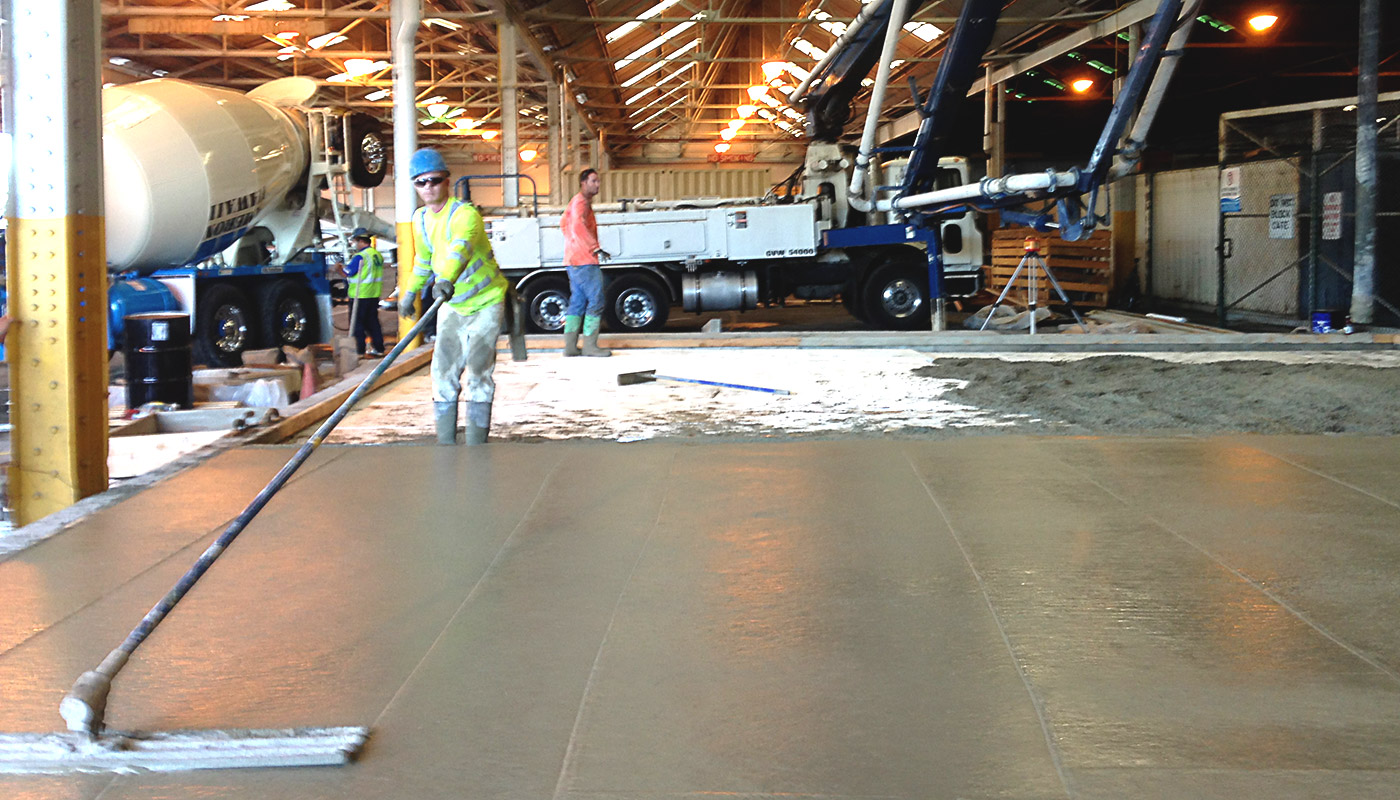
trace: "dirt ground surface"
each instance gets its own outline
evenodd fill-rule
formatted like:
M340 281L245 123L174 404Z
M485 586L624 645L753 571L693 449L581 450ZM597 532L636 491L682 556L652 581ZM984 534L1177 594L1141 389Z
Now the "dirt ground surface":
M1025 361L979 358L940 358L914 373L932 379L956 378L967 383L944 397L1016 420L1012 429L1016 433L1071 434L1213 434L1243 432L1277 434L1400 434L1400 370L1387 358L1375 359L1375 365L1339 362L1332 358L1316 363L1296 363L1302 360L1221 360L1202 363L1185 363L1139 356L1110 355L1075 360Z

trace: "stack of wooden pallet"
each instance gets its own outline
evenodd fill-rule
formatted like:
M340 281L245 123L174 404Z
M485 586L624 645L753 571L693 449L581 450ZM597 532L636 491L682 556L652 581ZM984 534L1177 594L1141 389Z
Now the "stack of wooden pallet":
M1040 255L1072 302L1087 307L1106 308L1112 286L1111 231L1097 230L1086 239L1075 242L1065 241L1054 233L1044 234L1029 233L1038 240ZM1026 254L1025 243L1029 231L1024 228L1006 228L993 231L992 262L987 272L987 288L999 295ZM1036 270L1040 305L1056 305L1061 303L1041 271ZM1006 297L1010 301L1025 304L1029 262Z

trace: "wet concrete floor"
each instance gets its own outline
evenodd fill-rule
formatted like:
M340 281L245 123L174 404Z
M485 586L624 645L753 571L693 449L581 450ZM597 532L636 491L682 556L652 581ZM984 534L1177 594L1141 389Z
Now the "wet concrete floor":
M322 447L117 677L107 721L121 730L368 724L373 736L359 763L344 767L107 776L0 777L0 796L12 800L203 798L495 798L597 800L705 798L1394 798L1400 791L1400 441L1388 437L1036 438L1007 436L929 442L880 440L777 443L500 444L475 449L425 446ZM0 731L56 730L58 701L75 676L100 660L292 454L282 447L231 450L0 563Z

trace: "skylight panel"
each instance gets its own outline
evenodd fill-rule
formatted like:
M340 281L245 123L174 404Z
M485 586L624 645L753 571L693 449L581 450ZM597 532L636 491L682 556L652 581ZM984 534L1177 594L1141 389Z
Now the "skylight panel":
M685 98L680 98L667 106L657 111L645 119L633 125L631 130L635 130L645 125L664 113L685 101Z
M638 15L638 19L623 24L605 36L606 43L610 44L624 37L642 25L644 21L655 17L680 2L680 0L662 0L654 6Z
M697 14L688 21L675 25L669 30L631 53L623 59L614 63L615 70L620 70L647 53L658 48L696 25L695 20L701 16Z
M673 59L698 47L701 41L697 38L685 44L662 60L656 62L636 75L620 84L621 88L628 88L667 65Z
M818 61L825 57L826 51L817 47L804 38L797 38L792 41L792 46L800 52Z
M911 21L903 26L903 29L911 33L925 42L931 42L938 37L942 35L944 31L931 23Z
M640 92L625 100L626 105L631 105L654 90L677 77L683 74L691 68L697 65L697 61L692 61L644 89Z

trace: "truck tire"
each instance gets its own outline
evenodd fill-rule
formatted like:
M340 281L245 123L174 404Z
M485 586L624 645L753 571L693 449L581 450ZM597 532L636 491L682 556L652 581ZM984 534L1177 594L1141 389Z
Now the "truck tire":
M668 318L671 301L670 295L663 283L656 277L644 272L628 272L613 278L606 288L605 318L610 330L617 332L639 332L659 330L664 326Z
M352 113L349 120L349 135L351 140L346 146L350 181L356 186L362 188L373 188L379 186L387 176L388 150L379 121L364 113Z
M261 342L263 347L275 347L290 346L302 349L318 339L317 311L313 295L307 287L293 280L280 279L260 288L258 295L258 319L261 325Z
M523 299L526 311L526 324L529 331L539 333L557 333L563 330L565 315L569 300L569 287L567 276L562 273L551 273L534 278L517 290Z
M930 303L927 276L919 267L901 259L889 259L872 269L859 296L864 301L865 323L878 328L894 330L913 330L928 329L930 324Z
M195 340L195 357L198 362L217 367L241 366L243 352L250 343L253 319L252 309L246 294L229 284L213 284L200 293L197 300Z

